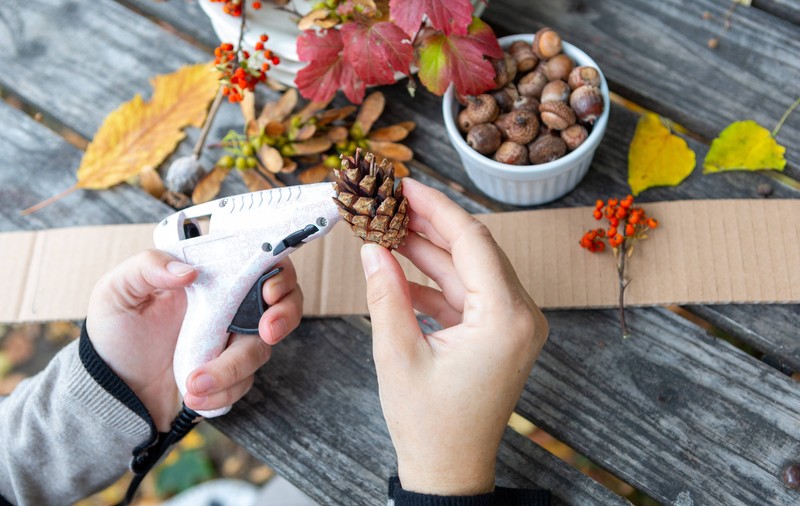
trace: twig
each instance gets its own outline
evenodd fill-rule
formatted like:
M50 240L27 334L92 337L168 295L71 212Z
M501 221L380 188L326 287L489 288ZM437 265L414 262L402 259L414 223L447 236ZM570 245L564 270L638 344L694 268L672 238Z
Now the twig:
M221 104L223 96L221 87L220 87L208 113L206 118L198 140L193 149L193 155L196 160L199 160L203 150L205 141L208 135L211 126Z
M778 134L783 125L788 118L792 111L800 105L800 96L784 113L778 123L770 135L775 138Z
M619 312L623 338L627 338L631 335L627 327L626 322L624 308L624 293L628 283L625 282L625 262L627 255L625 244L625 242L623 242L618 249L614 250L615 254L617 257L617 266L619 286Z

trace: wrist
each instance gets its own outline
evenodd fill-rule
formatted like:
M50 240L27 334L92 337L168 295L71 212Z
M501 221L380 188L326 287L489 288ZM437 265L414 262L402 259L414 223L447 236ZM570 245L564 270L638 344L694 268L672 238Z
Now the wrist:
M469 462L430 463L410 462L398 461L398 475L404 490L423 494L449 496L468 496L489 493L494 490L495 474L495 458L490 457Z

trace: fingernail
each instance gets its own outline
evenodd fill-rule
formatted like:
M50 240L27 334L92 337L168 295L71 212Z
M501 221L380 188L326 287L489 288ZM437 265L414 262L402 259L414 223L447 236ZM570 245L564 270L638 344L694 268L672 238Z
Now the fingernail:
M376 244L364 244L361 249L361 255L362 263L366 278L370 277L378 270L380 263L380 252L378 248L382 247Z
M190 394L190 403L193 409L202 409L205 405L208 399L208 396L196 396Z
M272 339L276 342L288 334L288 326L286 322L283 318L273 321L270 325L271 335L272 333Z
M170 261L166 266L167 271L176 276L181 277L185 276L194 271L193 267L184 263L176 261Z
M200 394L205 393L210 391L214 388L215 382L214 378L211 375L203 373L205 374L201 374L194 379L192 384L193 388L195 394Z

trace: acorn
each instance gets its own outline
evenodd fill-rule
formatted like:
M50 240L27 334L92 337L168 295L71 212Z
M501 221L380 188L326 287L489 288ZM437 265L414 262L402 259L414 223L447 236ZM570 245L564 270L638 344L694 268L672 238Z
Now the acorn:
M463 133L468 132L471 127L475 124L469 116L467 109L462 109L459 113L457 118L457 122L459 130Z
M547 61L545 68L545 73L549 81L560 80L567 81L568 78L574 66L573 62L570 57L563 53L555 56Z
M586 66L579 66L572 69L567 79L569 86L573 90L585 85L599 87L600 83L600 76L598 71L594 67Z
M602 95L598 87L591 86L581 86L572 92L569 98L569 102L577 117L580 122L592 125L603 112L604 108L604 103Z
M467 144L480 153L485 155L489 155L493 153L498 149L502 142L500 130L493 123L482 123L474 126L470 129L467 135Z
M566 103L558 101L551 101L540 104L539 110L541 115L541 119L549 128L557 130L563 130L576 123L576 114Z
M502 138L507 138L507 121L509 117L509 113L502 113L498 117L493 123L499 130L501 133Z
M583 143L588 137L588 131L583 125L575 124L561 131L560 137L566 144L569 151L573 151Z
M499 59L490 59L495 71L495 75L494 80L495 88L501 88L511 81L509 72L507 66L507 62L504 57Z
M543 89L541 94L540 101L543 103L553 101L558 101L566 103L568 101L570 94L570 90L569 86L566 82L559 80L548 82Z
M473 122L474 124L494 122L500 111L498 105L492 96L487 94L482 94L477 96L468 98L467 110L469 117Z
M505 141L498 149L494 155L495 160L501 163L512 165L527 165L529 161L529 156L528 149L524 146L511 141Z
M539 99L544 88L548 82L546 75L542 72L532 71L521 78L517 85L518 90L520 95Z
M567 153L567 147L564 141L559 137L547 135L538 138L528 146L530 164L540 164L549 162L557 159Z
M501 113L505 112L509 112L513 107L514 99L509 92L509 86L499 89L488 92L494 99L498 106ZM517 90L514 90L515 95Z
M548 59L553 57L562 52L562 41L560 35L552 29L548 27L545 27L536 32L532 45L532 49L535 55L540 59Z
M520 40L521 41L516 41L510 46L509 51L510 55L514 58L517 64L518 72L526 72L534 68L538 62L538 59L533 52L530 44Z
M512 110L526 110L531 111L535 113L538 112L540 103L536 98L530 97L521 96L513 102L512 106Z
M505 121L506 131L505 133L508 140L520 144L526 144L532 141L537 136L539 128L539 121L535 113L527 110L516 110L511 112Z
M508 75L508 83L513 83L518 73L518 67L516 61L509 53L505 52L504 54L504 58Z

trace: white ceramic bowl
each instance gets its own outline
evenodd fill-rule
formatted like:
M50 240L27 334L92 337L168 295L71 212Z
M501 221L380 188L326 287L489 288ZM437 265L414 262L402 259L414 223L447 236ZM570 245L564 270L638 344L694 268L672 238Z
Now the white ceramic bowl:
M585 53L571 44L563 42L563 52L572 58L577 66L593 66L600 72L601 83L600 87L604 102L604 111L595 123L586 141L575 150L556 160L544 164L520 166L503 164L481 154L471 148L457 128L457 117L460 107L455 98L454 90L452 86L446 92L443 99L443 113L446 129L451 142L455 148L469 177L481 190L494 199L514 205L529 206L543 204L557 199L574 189L588 171L596 149L603 138L608 121L610 108L608 84L598 65ZM498 40L501 46L506 49L516 40L533 41L533 34L519 34L504 37Z

